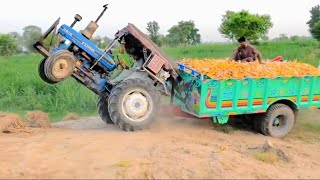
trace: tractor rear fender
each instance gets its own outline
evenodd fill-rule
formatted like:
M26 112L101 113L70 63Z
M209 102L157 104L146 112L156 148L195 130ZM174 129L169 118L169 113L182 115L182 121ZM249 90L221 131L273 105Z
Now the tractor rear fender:
M144 72L135 72L133 73L125 79L123 80L132 79L139 79L150 82L152 85L153 80L148 77L148 73Z
M149 75L152 75L148 73L150 72L144 71L138 71L136 72L135 72L126 78L125 80L130 79L140 79L148 82L156 87L156 88L159 92L163 92L164 94L168 95L168 92L165 91L168 91L168 89L166 85L163 81L160 80L162 79L156 79L154 80L149 77ZM156 86L157 81L158 83Z

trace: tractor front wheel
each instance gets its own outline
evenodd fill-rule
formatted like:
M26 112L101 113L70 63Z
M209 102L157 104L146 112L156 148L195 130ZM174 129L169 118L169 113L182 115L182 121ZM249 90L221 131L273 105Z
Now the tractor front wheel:
M48 57L48 58L45 62L44 67L44 71L46 76L50 81L55 82L60 82L68 78L72 75L74 70L76 66L76 60L73 54L70 52L66 50L62 50L58 52Z
M48 78L45 73L45 67L44 69L45 65L46 59L45 57L44 59L42 59L38 67L38 73L41 79L45 82L49 84L56 84L56 82L52 81L49 79Z
M108 108L110 115L112 121L124 131L132 131L141 130L148 127L155 119L159 111L160 107L160 97L157 91L153 85L147 82L140 79L129 79L124 81L114 88L109 97L108 104Z

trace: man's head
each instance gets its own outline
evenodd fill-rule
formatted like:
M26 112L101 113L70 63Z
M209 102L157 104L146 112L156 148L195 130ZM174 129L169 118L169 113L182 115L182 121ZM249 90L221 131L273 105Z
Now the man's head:
M238 39L238 43L239 42L241 47L243 47L243 48L247 46L247 41L245 37L241 37Z

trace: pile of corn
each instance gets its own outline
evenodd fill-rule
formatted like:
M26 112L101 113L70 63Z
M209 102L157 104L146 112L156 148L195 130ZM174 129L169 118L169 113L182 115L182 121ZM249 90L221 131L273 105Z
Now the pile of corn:
M320 76L320 70L308 64L303 63L299 62L265 62L263 65L258 62L246 63L239 63L239 62L220 59L185 59L179 62L211 78L216 79L228 79L232 78L236 79L251 78L267 78L286 77L290 77L294 76L298 77L307 76Z

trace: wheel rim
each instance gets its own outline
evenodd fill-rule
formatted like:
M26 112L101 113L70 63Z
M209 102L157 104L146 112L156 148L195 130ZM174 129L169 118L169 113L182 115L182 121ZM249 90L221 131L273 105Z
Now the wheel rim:
M122 103L122 108L126 117L132 121L137 122L141 122L145 120L151 115L153 107L153 104L151 96L145 91L143 90L135 90L128 92L124 97Z
M275 131L280 133L281 132L285 129L287 128L287 117L284 116L284 115L280 115L278 116L273 120L272 127Z
M52 75L56 78L61 79L65 78L69 76L71 72L71 65L68 60L64 58L59 58L61 59L57 59L53 65L52 70Z

